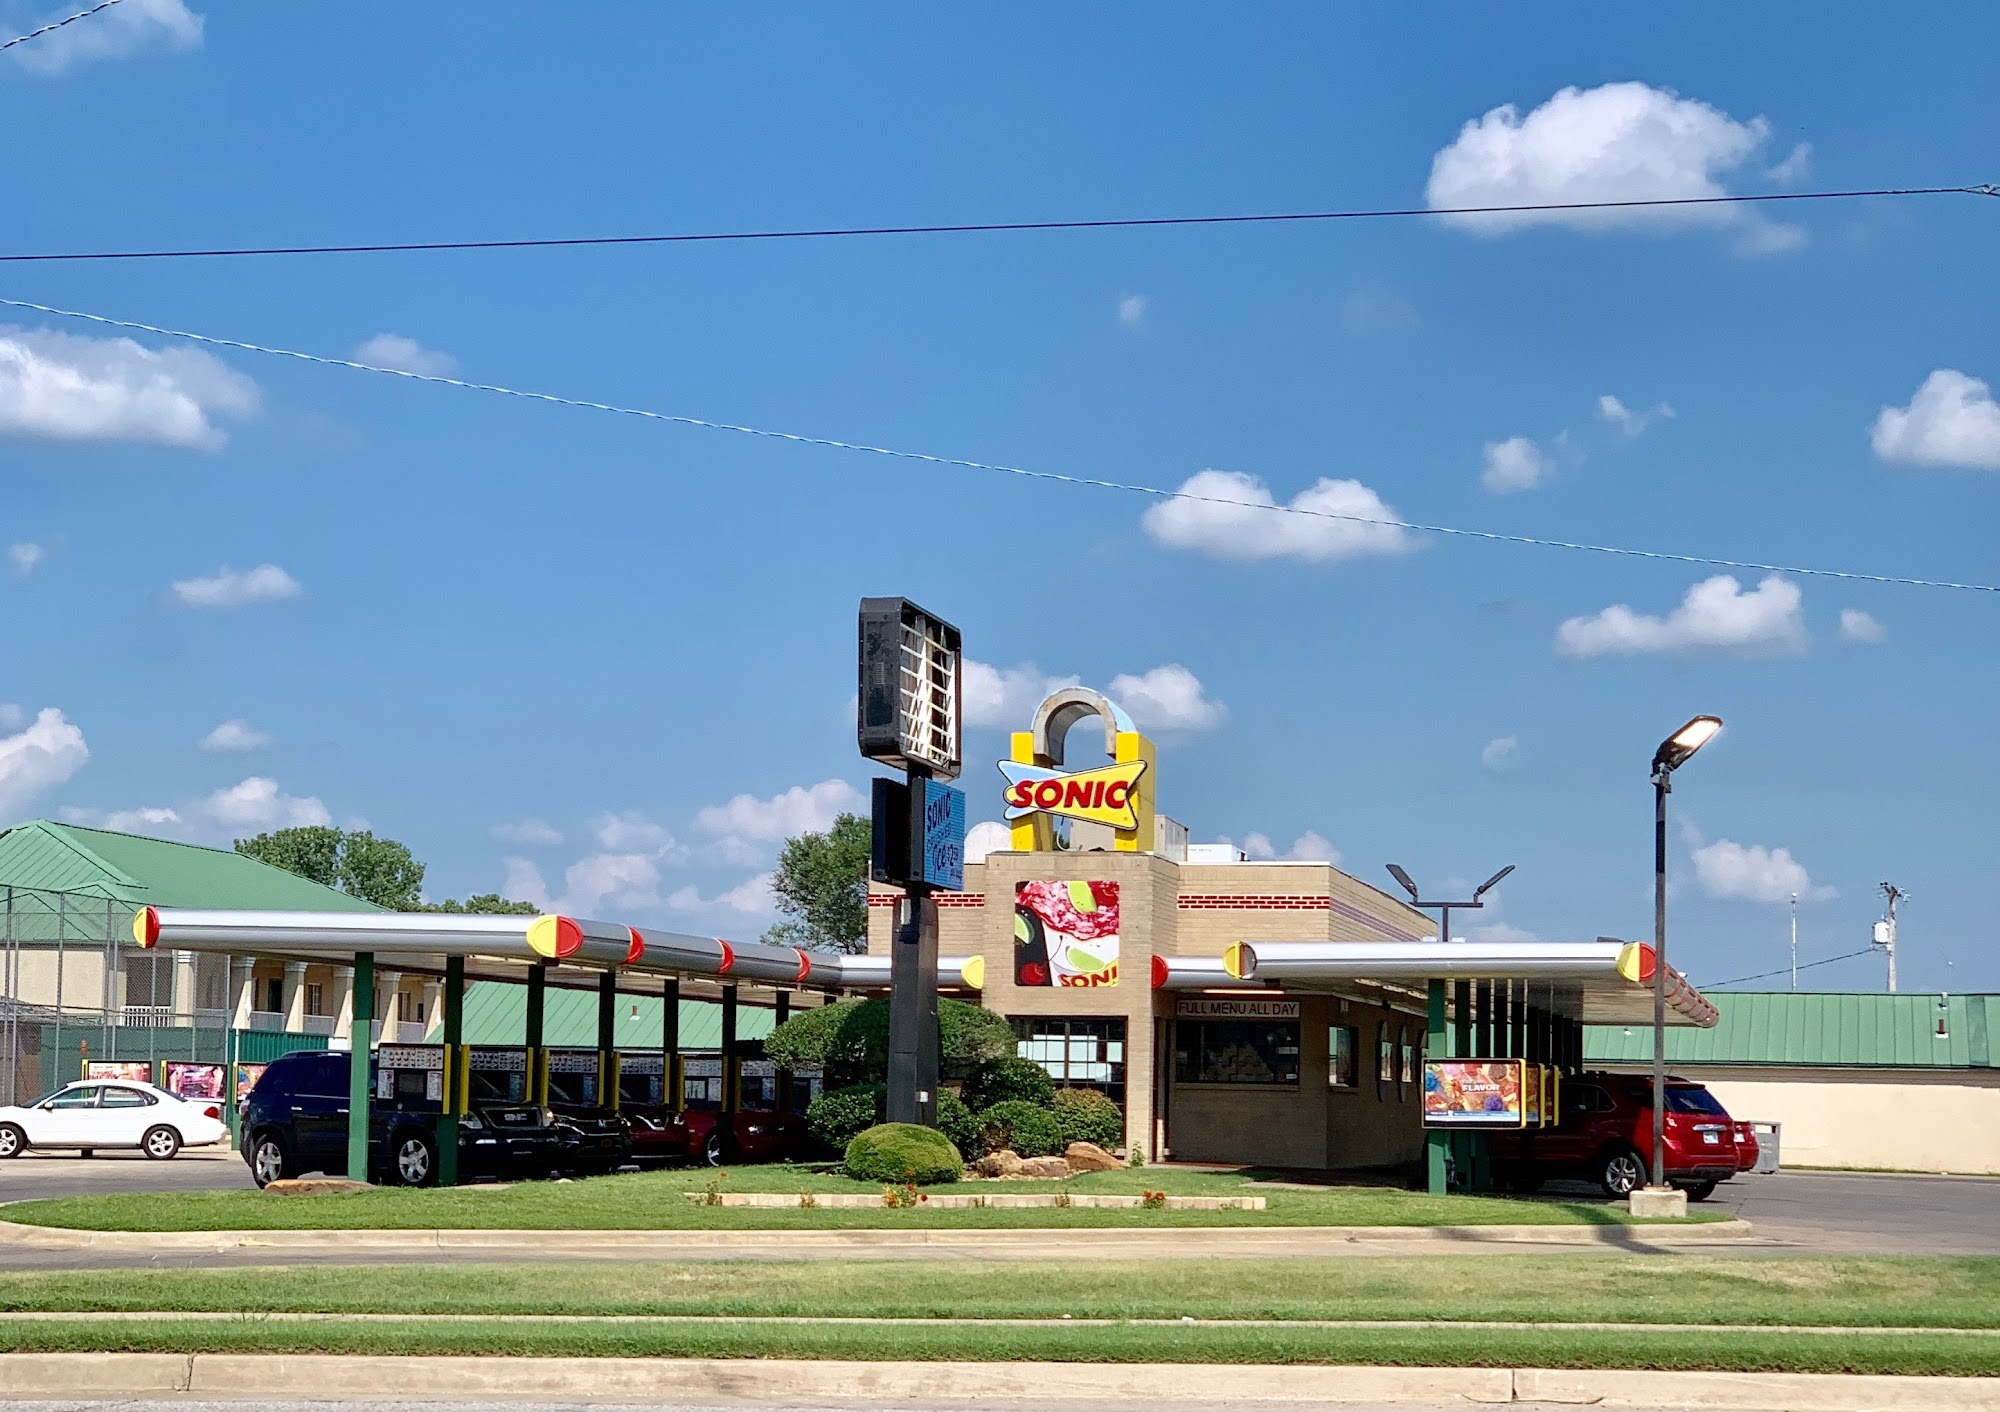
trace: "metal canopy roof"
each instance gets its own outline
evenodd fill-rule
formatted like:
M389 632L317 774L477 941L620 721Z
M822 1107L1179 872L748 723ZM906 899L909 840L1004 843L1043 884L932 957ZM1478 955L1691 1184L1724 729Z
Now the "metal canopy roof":
M1649 945L1600 938L1589 942L1261 942L1232 944L1221 957L1155 958L1154 986L1166 989L1206 989L1245 983L1302 992L1368 983L1383 985L1441 980L1523 981L1529 986L1529 1004L1569 1018L1597 1024L1652 1024L1654 951ZM1667 975L1667 1024L1706 1027L1716 1024L1716 1008L1670 966Z
M1809 1068L1943 1069L2000 1069L2000 994L1783 992L1718 992L1713 998L1720 1019L1712 1029L1670 1035L1666 1056L1675 1065L1746 1065ZM1650 1030L1607 1025L1587 1031L1584 1056L1591 1063L1624 1064L1651 1061Z

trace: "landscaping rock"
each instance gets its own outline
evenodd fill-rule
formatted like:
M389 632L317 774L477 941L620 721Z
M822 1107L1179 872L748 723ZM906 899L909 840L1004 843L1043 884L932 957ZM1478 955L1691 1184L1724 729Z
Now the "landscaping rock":
M974 1164L974 1169L981 1177L1000 1178L1015 1176L1023 1165L1023 1159L1009 1149L1002 1150L980 1157Z
M1068 1177L1072 1172L1065 1158L1056 1156L1022 1159L1014 1175L1021 1178L1046 1179Z
M1077 1172L1108 1171L1123 1170L1123 1163L1096 1144L1079 1141L1068 1145L1063 1156L1071 1170Z
M275 1195L320 1195L362 1192L372 1189L369 1184L342 1178L307 1178L303 1179L280 1179L270 1182L263 1190Z

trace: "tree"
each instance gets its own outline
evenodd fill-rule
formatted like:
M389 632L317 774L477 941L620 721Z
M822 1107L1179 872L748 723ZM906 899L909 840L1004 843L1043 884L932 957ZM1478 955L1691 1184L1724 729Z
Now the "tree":
M233 842L236 852L391 910L405 911L421 909L421 891L425 868L400 841L378 837L366 830L346 831L324 826L307 826L282 829Z
M843 812L825 832L807 832L789 839L783 846L770 883L785 919L765 933L766 942L817 950L856 952L865 951L867 924L867 880L871 850L871 825L867 819Z
M797 1013L771 1031L764 1041L764 1056L784 1068L821 1068L828 1090L885 1080L888 1066L889 1001L880 997L843 1001ZM966 1078L983 1064L1014 1052L1015 1040L1008 1020L975 1004L944 998L939 1001L940 1067L944 1077Z
M507 899L496 893L469 895L463 903L448 898L439 903L422 905L417 910L447 913L494 915L538 915L543 909L532 903Z

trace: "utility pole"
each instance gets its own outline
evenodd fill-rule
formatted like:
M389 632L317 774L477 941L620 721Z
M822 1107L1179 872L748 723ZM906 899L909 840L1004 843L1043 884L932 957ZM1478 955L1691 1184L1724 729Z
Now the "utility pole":
M1797 991L1797 943L1798 939L1797 924L1797 893L1790 894L1790 920L1791 990Z
M1874 945L1882 946L1886 954L1888 992L1894 994L1897 990L1896 947L1897 933L1897 908L1900 901L1907 899L1908 894L1891 882L1880 883L1880 889L1887 900L1887 918L1876 924L1872 940Z

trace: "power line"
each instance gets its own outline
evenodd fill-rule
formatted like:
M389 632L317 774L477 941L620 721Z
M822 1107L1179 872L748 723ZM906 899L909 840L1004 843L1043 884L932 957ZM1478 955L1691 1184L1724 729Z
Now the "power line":
M1719 989L1732 985L1786 974L1794 968L1789 967L1709 984L1702 989L1709 990ZM1794 969L1804 970L1870 955L1873 948L1865 949L1799 965Z
M121 3L121 0L103 0L90 8L45 25L28 33L0 43L0 52L34 39Z
M1316 519L1495 542L1723 568L1908 586L2000 594L2000 585L1960 582L1738 560L1568 541L1334 512L1284 504L1249 502L1152 486L979 461L749 426L406 370L153 325L0 296L0 305L192 342L544 403L843 451L864 453L936 466L981 470L1074 486L1121 491L1153 497L1304 516Z
M1149 217L890 226L810 228L608 236L251 247L237 247L0 254L3 263L155 260L162 259L501 250L739 242L842 238L1292 223L1450 216L1495 215L1813 201L1956 194L2000 196L2000 185L1981 185L1847 190L1441 208L1390 208L1171 217Z

